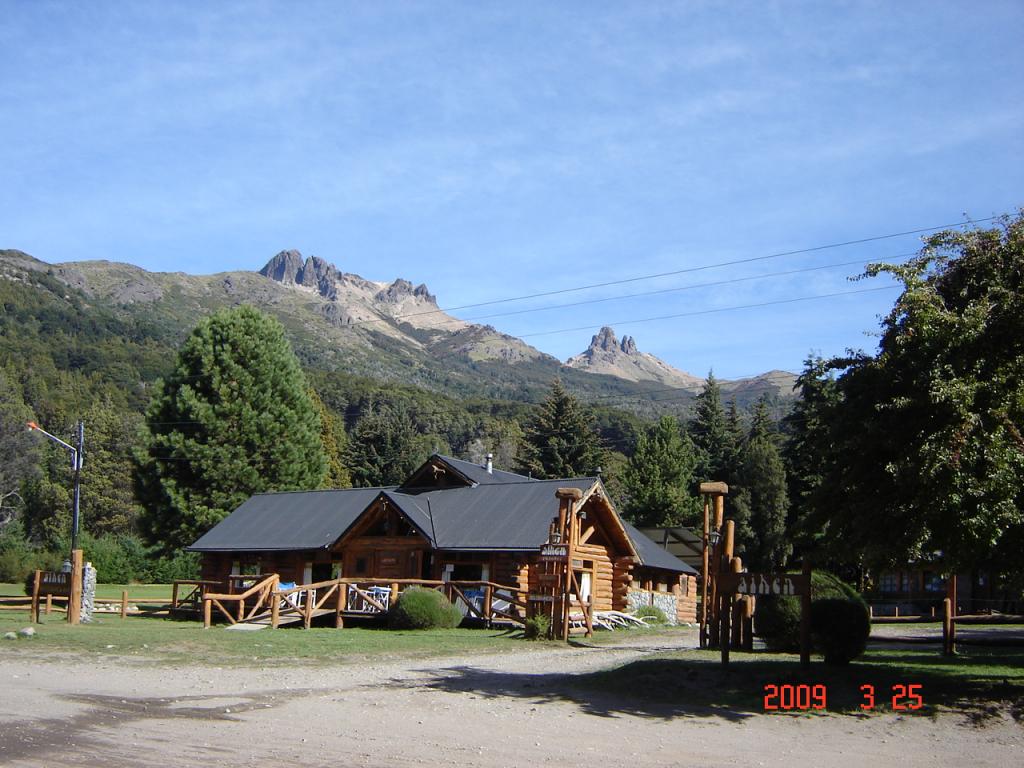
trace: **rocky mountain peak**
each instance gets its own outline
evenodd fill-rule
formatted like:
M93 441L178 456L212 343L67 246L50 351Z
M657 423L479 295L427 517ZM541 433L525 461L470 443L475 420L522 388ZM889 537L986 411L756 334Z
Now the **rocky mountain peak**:
M696 390L703 384L703 380L686 372L673 368L653 355L640 352L633 337L625 336L619 342L612 328L605 326L593 337L587 350L569 359L566 365L589 372L613 376L632 381L651 380L686 389Z
M415 287L410 281L399 278L376 294L375 299L380 302L392 304L396 304L407 298L421 299L430 304L436 305L436 297L430 293L425 283Z
M337 296L337 282L342 279L342 275L334 265L319 257L312 256L303 260L302 254L296 250L286 250L278 253L260 270L259 274L286 285L299 285L317 292L326 298L333 299Z
M270 259L263 268L258 273L280 283L291 284L297 283L297 277L304 267L301 253L296 250L283 250Z
M601 352L614 354L620 352L628 356L640 355L634 337L624 336L620 343L611 327L603 326L597 334L593 336L587 353Z
M613 329L607 326L603 326L598 333L592 337L589 350L608 352L614 351L619 344Z

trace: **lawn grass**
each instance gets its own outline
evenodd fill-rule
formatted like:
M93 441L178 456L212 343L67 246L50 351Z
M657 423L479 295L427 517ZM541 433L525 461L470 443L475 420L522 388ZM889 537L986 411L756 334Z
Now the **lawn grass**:
M943 657L935 647L927 646L920 649L870 649L861 658L844 667L830 667L817 660L805 671L793 655L732 652L729 668L722 667L718 651L690 651L659 654L609 670L582 676L575 683L580 687L626 697L641 691L644 699L671 707L685 701L687 707L742 716L766 712L766 686L825 686L827 712L861 713L876 712L902 712L909 716L933 714L943 710L954 710L980 720L1006 711L1019 721L1024 721L1024 648L963 647L956 657ZM917 685L924 704L918 709L898 709L895 704L907 707L911 703L897 686ZM874 708L861 708L868 703L861 686L872 685Z
M170 603L173 584L98 584L96 591L97 598L107 600L121 599L122 590L127 590L130 598L145 598ZM25 596L24 585L15 583L0 583L0 596Z
M67 654L91 657L132 658L143 662L173 665L187 664L285 666L300 661L307 665L357 662L370 658L421 657L496 652L527 651L536 645L514 639L510 634L499 630L468 629L401 631L366 628L313 628L309 630L286 628L251 632L226 630L222 624L205 631L200 621L141 617L96 616L89 625L70 626L64 620L63 613L55 612L35 626L37 635L31 639L0 641L0 657L35 659ZM28 612L4 611L0 616L0 634L28 626Z

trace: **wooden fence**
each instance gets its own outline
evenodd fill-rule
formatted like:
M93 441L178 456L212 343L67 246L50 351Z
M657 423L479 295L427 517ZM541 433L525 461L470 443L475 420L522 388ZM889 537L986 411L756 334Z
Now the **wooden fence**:
M343 627L345 617L382 616L393 606L403 590L413 586L440 591L469 618L481 621L490 627L495 623L522 623L527 605L525 592L516 587L485 581L440 581L416 579L393 580L383 579L341 578L281 589L279 576L273 574L263 577L241 592L207 593L203 596L203 627L211 627L214 615L232 624L244 622L277 627L301 622L307 629L316 617L333 614L335 627Z

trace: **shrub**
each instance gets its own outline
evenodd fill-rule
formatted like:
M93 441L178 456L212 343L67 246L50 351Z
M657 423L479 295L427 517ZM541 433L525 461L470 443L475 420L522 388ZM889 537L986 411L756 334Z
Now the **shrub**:
M858 657L864 652L870 631L870 620L868 611L863 602L839 598L827 598L813 601L811 608L811 625L815 648L823 653L825 664L843 665Z
M642 606L635 611L633 615L637 617L645 620L649 623L662 624L669 624L668 618L662 609L653 605Z
M788 596L762 596L757 599L755 617L755 631L765 642L769 649L779 651L795 651L799 649L800 639L800 598ZM822 570L812 572L812 635L815 630L813 622L814 604L819 601L833 599L848 602L859 607L867 619L868 613L867 605L856 590L831 573ZM827 633L828 629L823 629L822 633Z
M531 640L547 639L550 628L550 618L542 613L534 616L527 618L524 625L524 638Z
M394 629L414 629L453 628L458 626L463 618L461 612L440 593L434 590L413 587L402 592L397 602L390 610L388 616L388 626Z
M755 633L761 636L769 650L784 652L798 650L800 640L800 599L787 596L757 596L754 618Z

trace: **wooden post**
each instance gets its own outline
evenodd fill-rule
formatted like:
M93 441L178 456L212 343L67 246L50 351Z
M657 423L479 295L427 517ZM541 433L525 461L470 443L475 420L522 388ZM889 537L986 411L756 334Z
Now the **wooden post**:
M708 627L709 571L709 544L710 502L709 497L705 494L703 508L702 564L701 577L701 605L699 639L700 648L706 648L708 643L707 632Z
M178 605L179 587L179 583L175 581L172 587L172 592L171 611L177 609Z
M721 601L719 613L719 640L721 656L721 661L724 666L729 665L730 655L730 644L729 640L730 630L730 613L731 595L723 592L720 598Z
M950 655L956 655L956 616L958 615L957 596L957 575L954 573L950 575L947 584L947 590L950 603L950 620L949 643Z
M743 622L744 626L743 631L743 646L746 651L753 651L753 618L755 607L755 597L751 595L747 595L744 599L743 603L744 607Z
M33 591L31 607L31 623L39 623L39 596L41 576L41 571L36 569L33 585ZM50 613L51 602L48 595L47 607L46 614Z
M47 593L46 598L46 606L45 611L46 615L51 615L53 608L53 596L51 593Z
M722 557L724 564L731 564L734 554L735 528L735 523L732 519L725 521L724 528L724 540L723 553ZM738 572L734 568L732 572Z
M745 597L741 597L737 599L733 597L733 603L731 621L732 625L731 629L730 642L732 647L738 649L742 648L743 616L743 609ZM742 563L742 559L738 557L734 557L730 560L732 573L741 573L743 570Z
M280 607L281 597L274 591L271 607L271 629L277 629L279 625Z
M493 589L489 584L484 586L484 594L483 611L485 618L486 627L491 628L492 624L493 596Z
M720 555L721 540L717 546L711 547L710 540L712 533L721 534L721 528L724 517L724 497L728 492L728 485L723 482L706 482L700 484L699 491L705 498L705 536L703 544L702 564L704 571L702 577L706 584L701 602L707 606L706 613L703 609L704 619L704 647L713 646L720 638L720 600L717 589L717 575L722 567ZM713 512L709 508L713 504Z
M809 559L805 557L803 561L802 574L804 578L806 587L801 596L801 617L800 621L801 665L806 668L810 666L811 644L811 633L810 618L812 598L811 591L811 567Z
M572 563L575 552L575 545L573 539L575 527L577 523L574 506L582 497L582 491L576 488L558 488L555 495L559 500L559 522L561 541L567 546L565 563L560 565L560 587L558 591L560 599L557 621L558 625L556 636L567 642L569 633L570 593L572 578Z
M72 569L70 583L70 595L68 603L68 614L67 619L69 624L76 625L80 623L82 592L83 551L79 548L72 551L71 563Z
M942 619L943 637L943 655L952 655L950 638L952 622L951 621L951 601L948 597L943 600L943 615Z
M212 600L207 598L203 600L203 604L204 629L210 628L212 616L211 617L212 605Z
M122 590L120 612L120 618L125 619L127 615L128 603L128 594L127 590Z
M304 629L310 629L314 605L313 590L308 590L305 592L306 598L303 608L304 608L303 623ZM398 585L392 585L393 588Z

